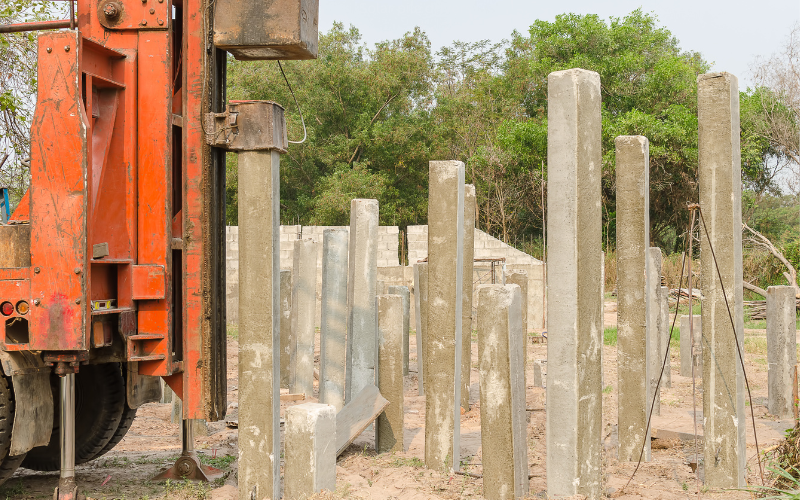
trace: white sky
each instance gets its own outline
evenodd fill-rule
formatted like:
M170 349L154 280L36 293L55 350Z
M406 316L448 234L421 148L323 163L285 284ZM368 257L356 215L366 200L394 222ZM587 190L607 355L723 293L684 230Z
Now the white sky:
M669 29L678 39L682 49L699 51L707 61L714 63L713 71L729 71L739 77L742 91L750 82L749 68L756 56L767 56L779 49L794 23L800 22L800 0L662 0L616 0L612 1L568 0L555 1L533 0L413 0L394 1L378 0L321 0L320 5L320 29L327 32L336 20L357 27L368 44L399 37L418 26L426 32L435 50L456 40L468 41L508 39L514 29L525 34L535 19L551 21L560 13L597 14L606 21L609 16L623 17L640 6L645 12L656 13L661 25Z

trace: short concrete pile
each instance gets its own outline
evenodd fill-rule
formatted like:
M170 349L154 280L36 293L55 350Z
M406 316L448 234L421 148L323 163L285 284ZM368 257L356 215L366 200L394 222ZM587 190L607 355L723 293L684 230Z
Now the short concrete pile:
M464 214L464 164L456 161L431 161L430 166L429 186L428 285L427 338L425 342L425 394L426 400L425 443L425 463L430 469L441 470L451 469L458 471L460 464L460 425L462 333L462 293Z
M770 413L781 418L791 418L793 414L793 396L794 370L797 363L796 318L796 289L792 286L770 286L767 290L766 305L767 309L766 322L768 374L768 409Z
M392 451L404 452L404 390L403 363L402 352L404 317L403 298L399 295L379 295L377 299L378 317L378 344L379 352L378 375L378 387L382 396L388 400L389 404L376 422L376 451L380 453Z
M428 262L414 264L414 276L416 323L416 341L417 359L418 393L420 396L424 395L425 346L428 316Z
M480 401L483 474L483 493L486 498L492 500L504 500L526 496L529 488L527 448L527 425L525 400L524 353L524 341L522 319L523 302L520 286L512 284L504 285L482 285L478 287L479 307L477 318L479 367L480 371Z
M323 490L333 491L336 487L336 409L330 405L311 403L306 403L287 408L286 413L284 485L284 498L291 500L305 499Z
M680 355L681 359L680 374L685 377L693 377L692 364L694 360L694 376L699 378L702 377L702 353L701 330L701 316L697 315L682 315L680 321Z
M315 337L316 291L317 246L311 239L294 241L294 263L292 289L292 332L294 339L293 373L292 392L305 395L309 397L313 397Z
M377 315L375 304L377 281L377 234L379 209L377 200L356 199L351 202L351 217L349 251L348 292L348 318L346 388L345 399L347 403L366 386L375 384L376 378L377 348L377 337L376 333Z
M660 248L650 247L647 254L648 295L647 314L647 336L649 340L648 346L649 382L648 411L652 406L654 415L660 415L660 390L663 383L661 377L665 346L662 346L661 317L661 285L662 253Z
M649 244L649 145L647 138L640 136L624 136L616 138L617 228L617 253L618 325L617 339L619 459L623 461L638 461L641 454L644 461L650 461L650 441L647 427L648 405L650 398L650 370L648 359L650 338L647 334L648 308L650 291L646 257ZM640 448L644 442L645 448L643 456Z
M332 405L338 412L344 406L345 388L346 341L347 327L347 289L348 267L348 248L349 238L348 231L341 229L326 229L323 234L322 288L321 301L319 402Z

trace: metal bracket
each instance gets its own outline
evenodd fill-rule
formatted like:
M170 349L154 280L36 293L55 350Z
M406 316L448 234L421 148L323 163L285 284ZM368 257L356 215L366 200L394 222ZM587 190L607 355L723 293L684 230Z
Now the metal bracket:
M287 133L283 107L276 103L269 101L231 101L228 105L226 111L221 113L208 113L205 117L206 143L210 145L231 151L245 151L274 150L285 154L288 147Z
M96 14L101 25L108 29L121 30L168 30L170 19L169 2L162 0L98 0Z

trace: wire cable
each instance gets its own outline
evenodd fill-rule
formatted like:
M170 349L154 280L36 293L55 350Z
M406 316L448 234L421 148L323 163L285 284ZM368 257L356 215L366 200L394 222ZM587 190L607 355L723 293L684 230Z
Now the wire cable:
M280 60L278 60L278 65L292 96L297 107L301 119L302 127L303 125L304 136L301 141L287 141L291 144L301 144L305 142L307 138L307 131L302 112L296 97L294 93L291 85L288 80L284 71Z

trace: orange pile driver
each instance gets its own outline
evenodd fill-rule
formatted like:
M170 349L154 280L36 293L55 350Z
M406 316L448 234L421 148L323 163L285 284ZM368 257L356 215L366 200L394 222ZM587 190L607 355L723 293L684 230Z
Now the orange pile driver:
M0 33L43 30L38 39L38 100L31 128L31 185L0 233L0 482L21 466L36 470L61 470L58 499L75 498L74 466L102 456L124 437L140 405L160 399L162 378L183 401L184 452L170 475L197 478L214 472L200 466L192 450L191 419L220 420L226 409L225 231L225 152L203 127L206 117L222 116L226 110L226 53L241 59L309 59L317 56L318 0L78 0L70 3L69 20L0 26Z

